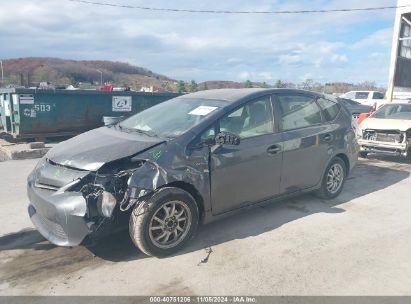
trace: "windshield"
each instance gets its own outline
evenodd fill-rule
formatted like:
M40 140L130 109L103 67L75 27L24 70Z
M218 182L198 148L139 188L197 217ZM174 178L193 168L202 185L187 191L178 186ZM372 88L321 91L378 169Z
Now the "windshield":
M411 120L411 104L397 104L393 105L385 105L383 106L374 113L371 117L375 118L386 119L400 119Z
M164 137L175 137L180 135L187 131L211 115L215 114L220 109L228 103L220 100L180 98L174 98L147 109L123 121L118 124L119 128L144 133L148 135Z

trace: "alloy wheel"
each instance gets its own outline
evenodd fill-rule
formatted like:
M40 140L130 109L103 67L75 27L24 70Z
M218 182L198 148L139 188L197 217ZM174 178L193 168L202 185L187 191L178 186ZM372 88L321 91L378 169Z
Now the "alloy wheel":
M342 185L344 180L344 170L340 163L334 163L330 168L327 174L327 189L330 193L334 194L334 193L338 192Z
M151 219L149 227L149 236L154 245L160 248L164 248L164 249L173 247L180 243L186 236L190 228L192 221L192 214L187 204L181 201L170 201L160 206L154 213Z

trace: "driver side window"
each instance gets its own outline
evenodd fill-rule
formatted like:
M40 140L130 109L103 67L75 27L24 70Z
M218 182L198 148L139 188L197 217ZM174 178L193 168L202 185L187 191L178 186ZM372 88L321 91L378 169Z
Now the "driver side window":
M215 126L214 125L201 134L200 138L200 142L206 142L215 138L216 134L215 130Z
M266 134L274 133L274 124L272 106L270 96L266 96L262 98L247 104L244 106L227 115L220 119L219 124L220 132L230 132L239 136L243 139Z

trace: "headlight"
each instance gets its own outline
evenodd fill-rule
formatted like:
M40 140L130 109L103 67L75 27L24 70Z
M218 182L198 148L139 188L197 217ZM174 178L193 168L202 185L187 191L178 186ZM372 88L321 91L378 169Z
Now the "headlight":
M99 196L97 200L97 206L99 213L105 217L111 217L112 214L116 205L117 201L113 194L109 192L105 191L103 191Z
M34 171L38 170L38 169L46 164L47 160L46 156L44 155L37 163L35 167Z
M362 129L360 125L358 124L356 119L352 117L351 124L351 126L355 134L357 139L362 138Z
M361 126L359 126L356 131L356 135L357 139L361 139L363 136L363 132Z

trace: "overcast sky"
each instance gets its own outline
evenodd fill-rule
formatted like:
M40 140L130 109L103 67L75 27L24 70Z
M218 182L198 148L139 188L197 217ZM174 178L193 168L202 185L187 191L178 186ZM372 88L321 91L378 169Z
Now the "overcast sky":
M298 82L308 78L318 81L342 81L357 82L369 80L383 85L387 84L395 10L341 13L280 15L221 15L155 12L130 9L97 6L75 3L64 0L2 0L0 14L0 59L31 56L42 57L56 57L69 59L108 60L128 62L177 79L202 81L206 80L263 81L272 83L278 80ZM242 10L287 10L349 8L395 5L395 0L316 0L310 1L294 0L286 1L274 0L268 1L222 0L181 1L149 0L101 0L101 2L159 7L191 9Z

